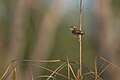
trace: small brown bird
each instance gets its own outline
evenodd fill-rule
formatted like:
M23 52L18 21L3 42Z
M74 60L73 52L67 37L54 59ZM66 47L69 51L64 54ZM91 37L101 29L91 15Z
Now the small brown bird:
M72 32L72 34L78 37L80 36L78 35L83 35L85 34L76 27L77 26L73 26L69 28Z

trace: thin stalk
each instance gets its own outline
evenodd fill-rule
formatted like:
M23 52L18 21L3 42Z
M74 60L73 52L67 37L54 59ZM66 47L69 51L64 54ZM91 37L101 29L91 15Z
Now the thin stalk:
M83 36L79 35L80 47L80 80L82 80L82 37ZM82 31L82 0L80 0L80 31Z

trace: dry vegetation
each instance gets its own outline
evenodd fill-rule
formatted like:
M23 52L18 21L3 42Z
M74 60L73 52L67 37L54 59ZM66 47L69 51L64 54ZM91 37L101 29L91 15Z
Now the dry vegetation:
M85 44L83 43L82 42L82 35L79 35L80 49L80 60L79 60L80 62L78 63L70 61L68 58L65 60L24 60L16 59L18 60L13 60L6 70L5 72L0 79L1 80L17 80L17 76L20 76L18 75L17 75L17 71L19 71L17 67L23 65L27 66L30 76L29 76L31 80L37 80L43 78L47 80L59 80L58 76L65 80L85 80L83 79L87 76L89 76L95 80L104 80L104 77L102 77L103 73L110 69L111 69L111 67L117 70L120 70L120 67L116 65L112 62L106 59L105 58L98 55L95 57L94 62L94 70L93 70L88 67L87 69L86 67L87 71L88 72L83 73L83 68L84 70L83 66L84 66L82 63L82 44ZM60 65L55 69L54 70L40 65L34 64L37 63L46 63L55 64L53 63L57 64L59 63ZM40 68L41 69L45 70L50 74L48 75L40 75L36 76L34 72L34 70L35 68L32 67ZM82 31L82 0L80 0L80 31ZM61 71L65 69L67 69L67 75L62 74ZM26 63L21 63L21 65L19 65L17 64L21 62L25 62ZM98 67L99 62L102 62L102 65L99 65ZM77 71L74 70L76 69ZM48 21L49 23L49 20Z
M78 73L75 72L73 68L74 65L76 68L77 69L79 70L80 69L76 66L78 66L80 65L74 62L70 62L68 58L65 62L65 60L16 60L12 61L12 62L8 67L3 75L0 79L1 80L17 80L17 71L16 73L17 69L17 63L20 62L29 62L32 64L25 64L23 65L28 65L29 67L29 72L31 76L28 76L32 79L30 80L36 80L40 78L45 78L45 80L60 80L56 78L58 77L57 76L61 77L65 80L83 80L85 78L83 77L90 76L94 79L92 80L104 80L104 78L100 76L102 75L102 74L110 68L111 68L111 66L120 71L120 67L116 66L115 64L100 56L97 56L95 57L94 70L92 70L88 68L89 71L85 73L82 74L82 78L80 79L80 74L78 70ZM49 75L40 75L35 77L34 73L33 72L32 66L33 68L33 66L37 68L40 68L45 70L51 74ZM50 64L57 63L55 64L60 63L62 64L60 65L56 68L57 69L52 70L46 67L39 65L33 64L37 62L38 63L52 63ZM67 74L69 75L64 75L60 73L63 69L64 71L64 67L65 69L67 66ZM102 61L103 64L98 68L98 61Z

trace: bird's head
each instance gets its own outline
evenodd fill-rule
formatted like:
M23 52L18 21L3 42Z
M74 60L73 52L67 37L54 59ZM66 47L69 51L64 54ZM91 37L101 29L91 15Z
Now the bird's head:
M68 28L72 31L78 27L73 26L72 27Z

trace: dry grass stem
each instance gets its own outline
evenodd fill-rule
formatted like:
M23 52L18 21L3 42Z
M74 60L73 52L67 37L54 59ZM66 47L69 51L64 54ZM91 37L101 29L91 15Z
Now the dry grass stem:
M15 62L16 61L12 61L12 62L8 67L5 72L0 79L1 80L5 79L4 80L9 76L9 75L15 68L16 67Z
M78 69L77 76L75 80L80 80L80 69Z
M33 72L31 66L29 66L31 77L32 80L34 80L34 77Z
M107 69L112 65L110 64L104 68L98 75L99 76Z
M68 80L70 80L70 66L68 58L67 59L68 70Z
M94 61L96 62L94 62L95 70L95 80L97 80L97 75L98 75L97 71L98 73L97 68L97 58L96 56Z
M58 80L54 77L46 75L41 75L43 76L39 76L33 79L35 80L39 78L49 78L54 80Z
M82 37L83 36L79 35L80 47L80 80L82 80ZM80 31L82 31L82 0L80 0Z
M16 69L15 67L13 71L12 78L14 80L16 80Z
M63 60L23 60L17 59L16 61L29 62L37 62L46 63L50 63L59 62L63 62Z
M39 65L31 64L30 65L41 68L50 72L54 72L54 71L50 69ZM57 72L54 73L64 78L68 79L69 78ZM34 77L34 79L35 79L35 78Z
M69 67L75 79L77 78L75 74L71 65L69 63Z
M107 62L103 62L103 63L98 71L100 72L105 64Z
M47 78L47 80L49 80L52 75L53 77L53 75L57 73L55 72L57 72L62 69L63 69L63 66L67 64L65 63L63 63L63 64L59 66L59 67L54 70L50 76L50 77Z
M98 56L99 58L108 63L120 70L120 67L114 64L108 60L100 56Z

